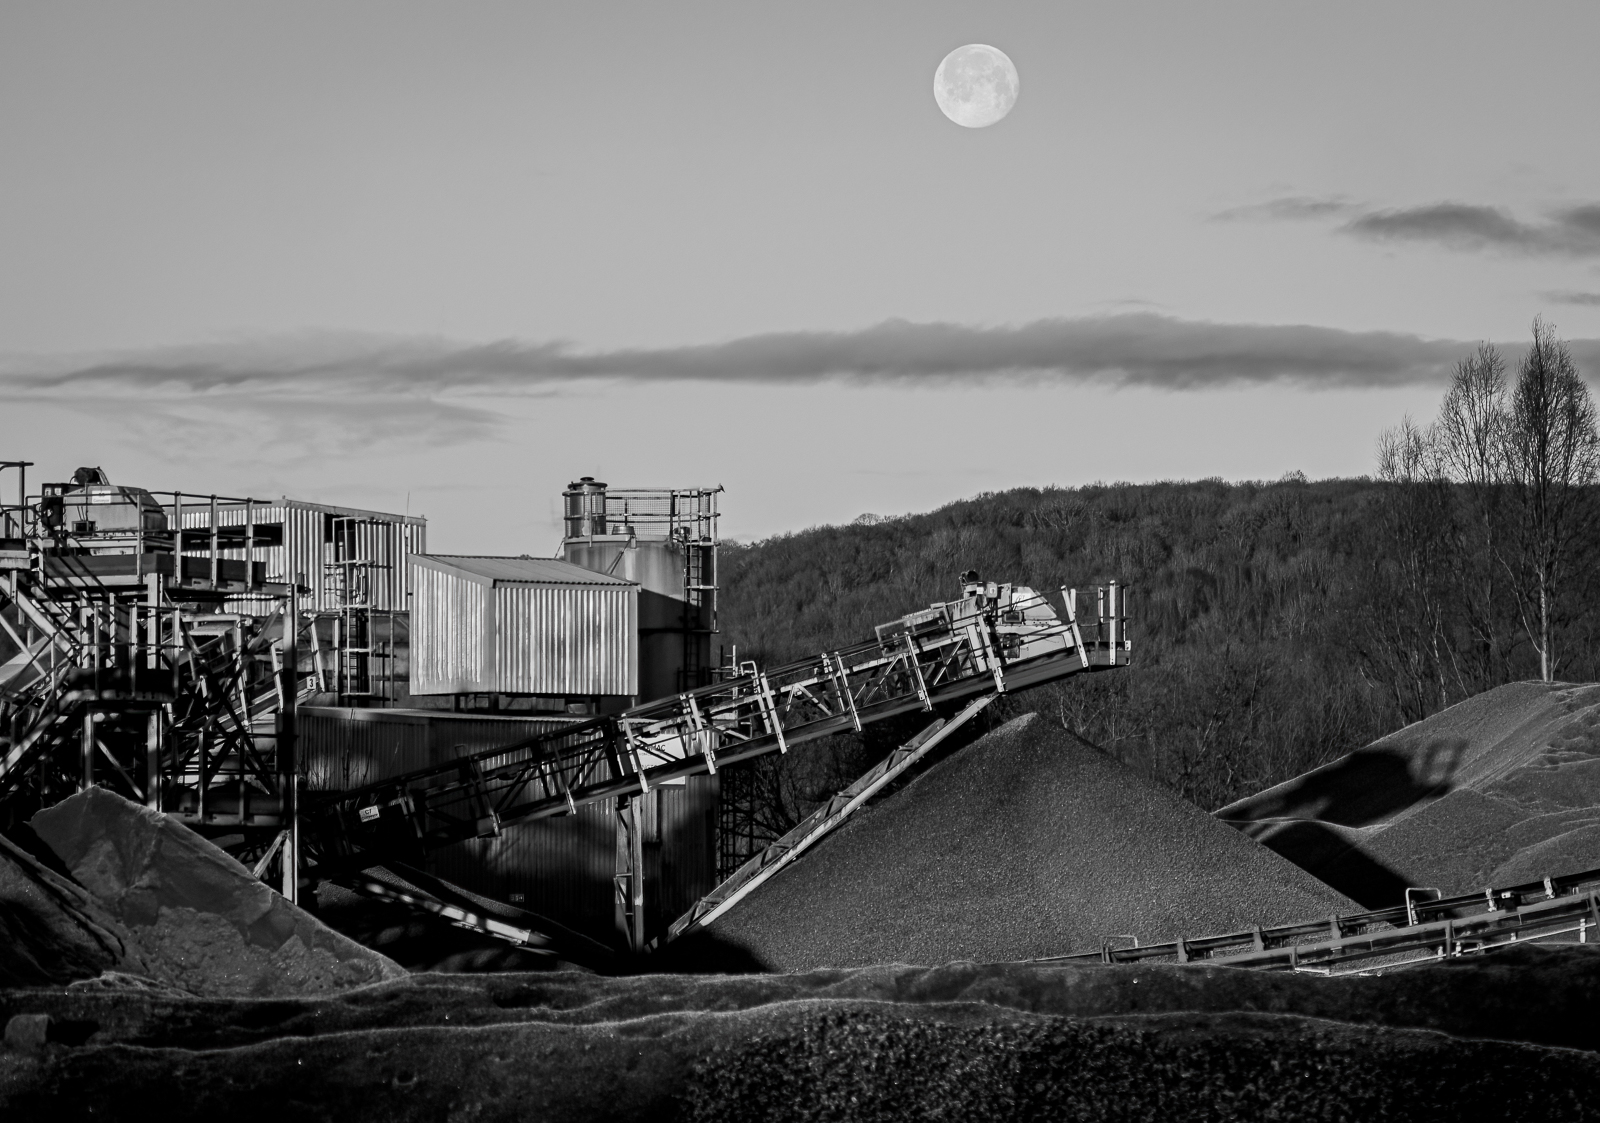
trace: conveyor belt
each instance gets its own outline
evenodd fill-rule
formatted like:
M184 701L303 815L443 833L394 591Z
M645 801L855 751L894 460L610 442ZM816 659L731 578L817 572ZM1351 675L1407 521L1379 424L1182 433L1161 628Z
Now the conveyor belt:
M1113 584L1097 590L1097 615L1092 621L1078 622L1075 590L1063 590L1064 618L1042 594L1019 585L970 584L963 599L931 607L880 627L872 641L763 672L750 663L724 682L417 771L325 799L308 824L324 861L334 866L359 860L360 853L415 855L468 838L492 836L511 821L572 813L581 804L644 793L662 782L715 771L718 767L896 716L1128 664L1130 646L1125 633L1125 592Z
M1599 869L1528 883L1364 913L1329 916L1328 920L1130 947L1103 946L1100 950L1050 958L1043 961L1098 960L1108 963L1133 963L1147 961L1214 962L1218 965L1337 974L1369 969L1380 959L1385 970L1440 958L1479 953L1532 940L1575 934L1581 943L1600 939L1600 873Z

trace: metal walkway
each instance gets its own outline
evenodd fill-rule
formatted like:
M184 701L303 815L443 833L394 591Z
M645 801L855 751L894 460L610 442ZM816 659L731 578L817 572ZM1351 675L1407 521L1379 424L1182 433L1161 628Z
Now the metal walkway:
M1533 882L1364 913L1331 916L1322 921L1115 949L1108 943L1097 951L1048 958L1039 962L1098 960L1107 963L1134 963L1147 961L1206 962L1222 966L1301 971L1332 975L1380 969L1389 970L1564 935L1588 944L1600 930L1600 869Z
M680 777L716 772L720 767L909 712L923 711L1127 664L1126 593L1114 583L1096 590L1096 617L1078 622L1075 590L1063 589L1064 618L1043 595L1025 587L992 583L969 583L964 596L878 627L875 640L766 671L745 663L742 674L713 685L407 774L321 800L306 827L328 867L350 866L364 854L415 855L465 839L494 836L509 822L575 812L580 804L633 796Z

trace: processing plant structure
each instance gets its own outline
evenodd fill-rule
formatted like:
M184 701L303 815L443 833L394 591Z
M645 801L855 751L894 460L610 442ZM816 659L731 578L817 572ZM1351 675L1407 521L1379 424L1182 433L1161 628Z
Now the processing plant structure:
M206 835L293 901L322 883L431 914L533 953L604 967L663 947L715 923L1004 694L1129 664L1127 590L1118 584L1047 592L964 573L958 596L881 625L858 644L773 667L723 657L718 631L718 488L615 489L586 476L564 492L564 534L557 558L428 553L424 519L314 503L147 490L114 483L97 467L30 490L26 462L0 462L0 520L0 832L15 833L37 812L89 787L103 787ZM1177 933L1169 943L1072 952L1113 962L1224 957L1235 965L1332 971L1401 953L1453 955L1600 926L1600 875L1580 874L1392 908L1218 935ZM752 830L739 785L751 762L830 736L921 713L927 726L777 839Z
M320 504L148 490L114 483L97 467L30 490L26 462L0 464L0 555L0 829L14 829L38 810L88 786L101 785L208 835L292 898L322 879L420 908L533 949L572 954L550 930L566 933L591 954L606 941L638 952L674 937L708 913L708 896L760 848L719 846L719 834L738 835L719 803L720 780L744 761L902 714L962 709L946 734L998 693L1126 664L1125 599L1114 584L1096 591L1094 618L1078 620L1075 591L1064 590L1064 616L1034 590L969 578L961 597L880 627L868 642L777 668L722 660L716 642L718 488L616 490L585 476L564 493L564 535L559 558L428 554L424 519Z

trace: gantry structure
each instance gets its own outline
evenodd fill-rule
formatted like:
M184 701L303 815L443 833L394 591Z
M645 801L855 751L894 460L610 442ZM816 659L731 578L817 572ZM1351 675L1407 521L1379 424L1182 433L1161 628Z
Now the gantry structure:
M293 711L301 687L295 672L298 622L294 586L268 580L258 552L273 544L269 528L256 527L257 500L161 493L111 483L101 469L80 468L72 480L28 490L27 461L0 462L0 497L13 490L17 501L0 504L0 829L14 830L34 812L90 785L100 785L213 836L230 835L230 849L266 873L267 860L289 854L294 816ZM291 864L285 891L298 891ZM229 602L248 606L249 611L229 611Z
M935 720L926 737L893 759L897 776L947 724L952 730L994 697L1077 675L1125 667L1130 659L1125 591L1114 583L1094 589L1095 612L1079 618L1077 589L1063 588L1060 613L1048 597L1026 586L982 581L969 572L960 597L877 627L873 640L771 669L745 664L723 681L398 776L348 792L318 794L306 810L307 854L330 879L351 879L383 893L359 872L379 865L415 872L430 851L470 839L495 837L510 823L573 813L583 804L614 801L619 819L616 885L620 925L633 952L647 950L638 800L656 787L826 737L920 710ZM724 887L725 893L673 927L670 936L702 924L738 887ZM806 828L807 846L843 816L826 814ZM846 800L852 809L868 796L853 791ZM459 900L448 915L464 924ZM961 710L949 723L935 712Z

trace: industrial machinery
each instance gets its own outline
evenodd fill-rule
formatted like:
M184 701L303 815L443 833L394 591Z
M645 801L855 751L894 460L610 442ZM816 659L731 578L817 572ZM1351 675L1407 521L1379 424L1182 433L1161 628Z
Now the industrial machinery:
M1600 870L1590 870L1507 887L1490 888L1444 898L1437 890L1422 890L1432 896L1417 900L1409 889L1405 905L1290 925L1141 945L1114 947L1108 938L1100 950L1052 957L1042 962L1099 960L1108 963L1215 961L1227 966L1336 975L1365 973L1380 965L1386 971L1489 951L1526 942L1574 937L1582 944L1600 939Z
M1063 589L1063 615L1041 594L1027 587L981 581L969 572L961 599L935 605L879 627L872 641L764 671L749 663L725 681L393 778L320 800L305 828L327 876L380 863L385 857L416 863L426 851L471 838L492 837L512 821L572 813L580 804L615 799L625 827L629 819L628 800L659 785L827 736L900 715L1035 686L1079 673L1126 666L1132 649L1126 634L1126 592L1113 583L1097 590L1095 618L1079 622L1076 589ZM630 903L628 931L636 951L643 945L636 833L634 845L619 847L618 892Z
M271 542L255 525L256 501L155 492L112 484L100 468L80 468L71 482L44 484L37 499L27 494L25 462L3 462L0 473L14 473L18 502L0 506L0 826L14 827L38 809L94 783L201 829L235 835L235 851L248 860L268 850L292 817L289 759L280 750L287 689L297 691L282 654L293 591L289 585L268 581L256 551ZM223 505L243 509L235 526L217 516ZM266 612L228 611L229 601L241 599Z
M647 701L707 685L715 678L712 638L717 631L719 487L623 489L584 476L563 492L564 534L560 552L564 561L639 584L639 700Z
M301 695L319 691L350 703L372 693L372 616L394 608L396 561L421 543L389 516L114 486L98 468L28 495L25 463L9 462L0 471L16 473L17 503L0 506L0 828L14 828L36 810L96 783L228 842L233 852L296 896L304 873L410 904L536 949L570 941L533 915L472 896L422 869L427 853L468 839L496 837L511 822L574 813L583 804L615 806L618 829L616 888L619 925L635 951L645 948L642 799L663 785L907 713L966 710L936 737L944 737L995 695L1127 664L1126 593L1113 582L1095 592L1092 611L1079 620L1077 591L1063 588L1059 603L1027 587L964 577L962 596L884 624L864 643L764 671L750 662L710 674L709 641L715 624L716 489L632 493L581 480L570 495L564 552L589 567L635 581L662 602L657 643L664 697L347 791L300 794L294 718ZM807 845L937 741L932 730L806 829ZM317 614L335 617L332 674L319 656Z

